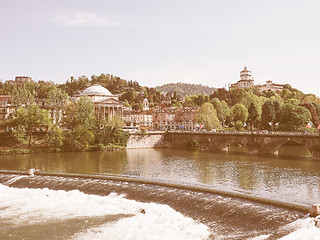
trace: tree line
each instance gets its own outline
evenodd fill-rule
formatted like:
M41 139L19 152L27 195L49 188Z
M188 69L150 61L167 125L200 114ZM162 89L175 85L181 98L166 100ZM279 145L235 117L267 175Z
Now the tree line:
M115 148L127 146L128 134L121 129L121 121L118 119L106 119L94 113L94 105L89 97L85 96L81 96L79 101L69 101L69 97L65 90L54 85L50 85L45 99L38 99L36 91L30 87L33 83L26 83L21 85L14 85L11 94L12 98L11 102L13 110L13 114L7 119L0 122L0 128L9 130L16 144L26 145L29 149L37 142L45 143L44 145L51 147L56 151L60 151L61 148L81 150L86 150L95 149L102 150L106 148ZM46 139L37 139L35 136L38 131L46 132Z
M8 82L0 83L0 94L8 94L12 96L12 104L15 110L10 119L0 124L4 127L11 127L13 136L17 141L27 143L30 148L33 141L34 129L46 127L52 146L58 149L66 145L70 145L78 149L88 149L93 145L102 147L112 144L124 146L126 137L121 130L120 121L103 122L94 112L94 107L90 100L84 97L77 102L68 101L74 92L78 91L97 83L105 87L114 94L118 94L125 105L136 110L141 110L143 101L146 97L150 103L150 107L157 106L178 108L183 107L197 107L196 122L208 129L262 130L293 131L316 131L319 124L320 104L320 99L312 94L305 94L289 85L285 85L283 89L277 93L272 91L262 92L256 87L241 89L234 88L229 91L223 88L215 91L209 95L205 94L180 96L177 92L163 94L154 88L142 87L135 81L129 81L107 74L102 74L98 76L93 75L90 79L84 76L76 78L71 77L65 84L58 84L42 81L19 84L12 84Z
M220 129L225 128L229 129L242 130L297 131L316 131L319 125L320 103L320 99L316 96L312 94L306 94L286 84L283 89L277 93L272 91L264 92L259 91L258 88L254 87L243 89L238 89L234 88L228 91L225 89L219 89L209 96L202 96L200 104L198 97L193 96L186 98L185 105L192 106L201 106L198 111L197 122L204 124L207 129Z

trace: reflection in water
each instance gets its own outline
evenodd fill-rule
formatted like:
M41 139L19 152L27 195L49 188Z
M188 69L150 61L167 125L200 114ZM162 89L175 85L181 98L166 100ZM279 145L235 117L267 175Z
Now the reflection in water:
M292 142L288 142L287 144L281 146L278 151L278 155L280 156L295 157L299 156L300 157L312 157L312 155L308 149L307 148L307 147L300 145L298 145Z
M307 204L311 204L320 201L320 162L309 159L311 158L261 157L251 156L243 154L228 154L171 149L133 149L125 151L101 152L49 153L41 154L0 156L0 169L17 170L25 170L36 167L42 171L96 174L108 174L131 175L160 180L166 180L196 184L206 184L212 187L225 190L243 191L266 197L287 201L294 201ZM281 151L292 151L292 146L281 146Z

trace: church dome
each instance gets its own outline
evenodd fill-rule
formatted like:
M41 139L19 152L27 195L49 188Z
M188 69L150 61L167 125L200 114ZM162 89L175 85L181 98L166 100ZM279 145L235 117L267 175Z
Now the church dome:
M81 94L81 95L96 96L112 96L111 92L107 89L101 86L102 85L95 84L85 89Z

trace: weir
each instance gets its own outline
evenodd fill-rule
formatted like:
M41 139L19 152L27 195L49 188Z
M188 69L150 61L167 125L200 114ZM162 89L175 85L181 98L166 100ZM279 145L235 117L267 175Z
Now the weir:
M77 178L105 180L114 181L129 182L147 184L161 186L171 188L187 190L214 194L231 197L243 199L261 203L283 208L295 210L305 213L310 213L312 206L298 203L290 202L267 198L265 198L248 193L246 194L241 192L235 191L227 191L219 189L215 189L209 186L196 184L198 185L188 183L188 184L165 181L155 180L138 177L119 175L110 175L112 174L104 175L90 175L86 174L64 173L37 172L36 175L42 176L65 177ZM22 171L16 171L0 170L0 174L9 174L24 175L28 175L28 172Z
M4 200L0 208L2 217L0 239L7 239L13 232L17 239L31 238L35 240L47 238L44 236L54 236L58 239L68 239L78 235L82 239L123 239L127 236L132 236L136 239L151 239L155 236L164 236L167 231L167 236L162 239L174 239L181 238L183 232L188 233L182 239L226 239L233 240L259 238L269 234L271 239L279 239L292 231L290 227L294 222L304 220L306 215L302 212L283 207L276 207L239 198L218 195L207 192L195 191L182 188L174 188L153 184L138 183L134 181L108 180L103 178L111 176L98 176L66 174L66 177L60 174L27 176L24 170L21 175L13 174L1 174L1 192ZM199 230L193 230L192 226L200 226L205 230L206 236L201 238L195 238L193 234L198 234ZM112 225L104 223L109 222L111 216ZM19 196L24 196L21 200ZM308 223L311 218L307 218ZM10 224L6 224L8 219ZM178 228L179 232L175 233Z

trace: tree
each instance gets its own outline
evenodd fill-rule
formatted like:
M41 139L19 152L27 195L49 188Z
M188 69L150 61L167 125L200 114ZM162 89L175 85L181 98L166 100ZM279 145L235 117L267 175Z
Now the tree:
M82 96L79 101L77 105L77 112L75 120L76 125L83 125L88 128L90 128L92 127L95 120L94 111L94 105L91 100L88 96Z
M153 101L155 104L159 104L161 100L161 93L158 91L157 90L153 96Z
M199 106L201 106L205 103L209 101L209 97L207 95L201 94L197 96L194 100L195 103Z
M63 112L64 106L66 102L66 100L68 96L66 92L56 87L54 87L49 91L48 96L46 100L46 104L49 110L50 110L51 116L53 120L53 123L58 125L61 123Z
M263 103L267 100L265 97L254 94L254 88L250 88L246 89L242 89L239 102L237 103L240 103L244 105L248 110L252 102L255 106L258 114L257 120L260 120L261 115L262 111L262 107Z
M197 104L195 104L190 96L186 95L185 97L185 101L183 105L185 107L193 107Z
M248 121L252 127L253 129L254 127L254 125L255 127L258 119L258 113L256 107L254 103L251 103L248 110L248 119L247 119Z
M235 122L239 121L244 122L247 120L248 116L248 112L247 108L242 104L238 103L231 108L231 114L233 118L234 123Z
M275 113L274 103L270 100L269 100L263 104L262 109L261 122L261 126L259 126L263 129L273 130L273 127L276 114Z
M309 94L305 95L302 101L302 103L306 104L307 103L311 103L320 104L320 98L312 94Z
M200 124L203 124L205 129L209 130L221 128L221 124L218 119L216 113L216 111L211 103L205 103L197 110L196 115L196 122Z
M143 108L142 103L134 103L132 107L132 109L138 111L138 110L142 110Z
M217 113L217 116L219 120L222 124L224 127L225 125L226 119L230 114L230 110L227 104L224 100L221 101L217 98L213 98L211 101L211 102L215 109Z
M246 90L242 89L232 88L228 93L226 100L226 102L227 102L229 106L233 106L238 103L240 103L241 99L243 95L242 92Z
M38 128L51 126L51 120L50 120L48 111L44 109L40 109L40 108L37 104L33 104L33 105L26 107L19 107L16 112L15 114L15 118L10 120L8 120L8 125L9 125L15 129L14 134L16 134L21 137L21 140L25 140L27 139L29 149L31 147L33 132L34 131Z
M48 93L53 89L57 87L51 82L48 82L41 80L35 83L35 91L38 99L44 99L48 98Z
M228 99L227 98L228 92L225 88L219 88L219 89L215 91L210 95L210 99L217 98L221 101L224 100Z
M120 96L119 100L123 101L126 100L130 103L132 103L134 101L135 97L134 91L135 90L131 89L129 90Z
M108 119L110 120L105 121L101 127L97 127L95 133L96 143L99 144L107 145L112 144L120 146L126 146L128 138L129 138L129 134L121 129L122 121L119 119Z
M72 145L78 150L87 150L92 142L94 141L94 133L88 128L84 125L77 125L73 131L71 137L72 135L71 141L72 139Z
M21 106L29 106L35 103L35 99L36 95L35 91L28 89L26 85L22 85L20 86L15 86L15 87L12 92L12 99L13 105L17 108Z
M282 111L280 102L278 101L274 101L274 106L275 116L274 121L275 123L279 123L280 122L282 113L280 112Z
M64 142L65 137L61 129L58 125L52 125L49 129L49 135L48 133L49 142L55 147L56 151L59 151L59 149L63 144L63 140Z
M312 118L310 113L308 109L304 107L291 104L292 103L288 103L283 106L282 115L281 122L280 120L279 130L290 131L305 131L307 130L306 126L308 123Z
M68 142L74 147L79 150L87 150L89 146L94 140L94 135L93 131L95 119L94 112L94 106L90 98L86 96L82 96L78 102L73 104L67 107L71 110L67 112L66 121L70 129L72 130L68 137Z
M244 130L244 126L242 125L244 125L242 121L238 120L235 124L234 128L235 126L235 130L242 131L240 130Z

